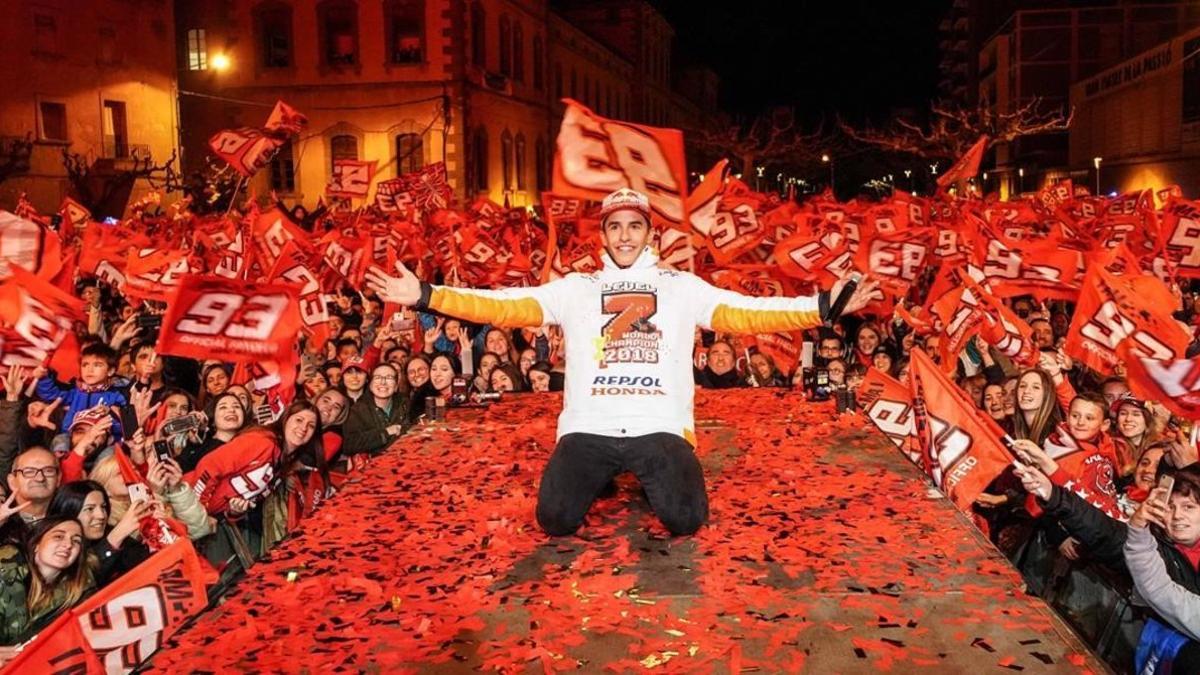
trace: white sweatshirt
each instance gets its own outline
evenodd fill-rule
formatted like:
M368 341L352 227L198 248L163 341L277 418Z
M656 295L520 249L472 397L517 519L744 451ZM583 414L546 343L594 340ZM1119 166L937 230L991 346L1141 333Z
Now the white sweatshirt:
M538 287L491 290L461 289L423 284L420 307L468 321L506 327L558 324L563 329L566 354L564 407L558 421L557 436L580 432L617 437L632 437L658 432L676 434L695 444L693 412L694 386L692 359L696 326L720 332L760 334L804 329L819 325L828 295L790 298L754 298L714 287L692 274L658 267L658 257L648 246L628 269L618 268L605 253L603 270L589 274L573 274Z

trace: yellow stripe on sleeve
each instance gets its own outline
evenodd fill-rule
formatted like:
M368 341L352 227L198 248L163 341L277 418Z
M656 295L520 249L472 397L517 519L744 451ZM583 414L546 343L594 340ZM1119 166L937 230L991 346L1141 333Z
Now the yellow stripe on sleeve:
M713 313L711 323L712 330L719 332L727 332L743 334L757 334L806 329L821 324L819 310L803 311L769 310L739 308L718 304Z
M539 326L544 323L541 305L535 298L502 298L488 297L441 286L434 286L428 304L429 309L474 323L485 323L500 327L524 327Z

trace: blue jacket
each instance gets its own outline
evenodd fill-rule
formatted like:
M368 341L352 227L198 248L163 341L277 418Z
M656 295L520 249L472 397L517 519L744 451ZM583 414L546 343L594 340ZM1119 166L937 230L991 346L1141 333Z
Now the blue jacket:
M88 392L80 390L73 383L66 385L59 383L51 374L38 381L35 393L39 399L47 402L62 398L64 414L59 431L69 432L71 423L78 413L98 405L124 407L128 402L124 392L111 387L103 390ZM119 423L114 425L112 432L114 440L119 440L122 435ZM118 412L117 419L121 417Z

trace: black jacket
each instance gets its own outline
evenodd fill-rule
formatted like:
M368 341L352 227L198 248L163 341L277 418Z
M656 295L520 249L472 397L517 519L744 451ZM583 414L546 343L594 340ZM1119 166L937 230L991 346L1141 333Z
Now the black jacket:
M402 395L398 394L393 397L390 411L386 412L376 406L373 396L365 395L352 405L346 421L343 426L343 441L342 452L346 455L367 453L378 454L388 447L396 438L387 434L385 430L390 425L404 425L408 414L408 399Z
M1127 524L1108 517L1071 491L1054 485L1049 499L1044 502L1044 510L1048 516L1054 518L1074 537L1086 547L1089 557L1112 569L1127 573L1123 550L1128 531ZM1200 594L1200 574L1174 545L1160 537L1156 537L1158 541L1158 550L1166 565L1167 571L1172 580L1194 593Z

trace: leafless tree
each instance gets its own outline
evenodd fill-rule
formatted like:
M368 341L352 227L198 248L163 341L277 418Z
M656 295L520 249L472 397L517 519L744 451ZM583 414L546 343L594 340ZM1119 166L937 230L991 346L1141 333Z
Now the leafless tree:
M122 217L133 187L138 179L145 179L154 189L166 192L180 191L184 186L182 177L175 169L177 155L175 150L163 164L157 164L149 157L132 157L124 168L99 168L95 162L84 156L64 148L62 152L62 159L74 197L96 217Z
M944 103L934 103L931 108L931 120L925 127L904 119L896 119L890 126L880 129L870 127L856 128L839 120L840 129L850 138L864 144L893 152L909 154L927 158L956 159L963 154L983 135L990 137L989 146L1010 142L1020 137L1067 130L1073 118L1073 112L1047 106L1037 97L1010 112L1000 112L983 100L975 109Z
M29 172L33 145L32 134L28 134L24 137L12 137L0 139L0 183L13 176Z
M731 123L716 127L687 131L688 140L704 151L717 155L729 157L740 164L740 170L750 176L754 168L769 165L783 165L792 166L818 163L821 153L830 151L830 140L821 128L807 134L797 126L794 111L786 108L775 108L751 120L735 120Z

